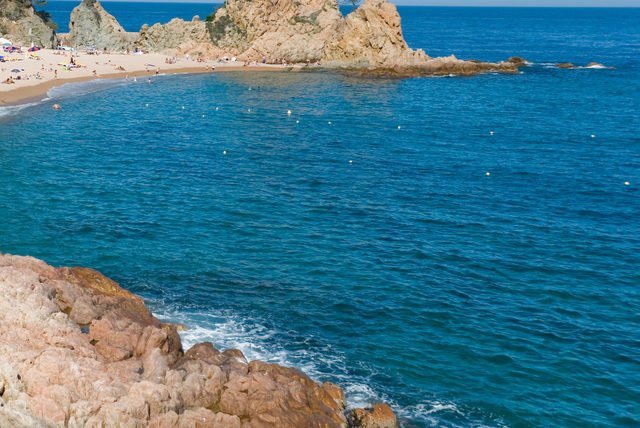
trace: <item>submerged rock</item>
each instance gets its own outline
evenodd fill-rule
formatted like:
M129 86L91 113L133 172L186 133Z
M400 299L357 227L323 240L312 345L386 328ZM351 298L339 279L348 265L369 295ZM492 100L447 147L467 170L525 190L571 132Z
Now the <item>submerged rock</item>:
M566 62L562 62L564 63L559 63L556 65L558 68L565 69L571 69L575 68L575 67L573 63Z
M0 426L66 426L239 427L344 427L348 423L344 413L344 394L340 388L330 383L318 384L298 370L258 361L248 362L240 350L219 351L210 343L199 344L184 352L175 325L162 323L149 312L142 300L98 272L84 268L54 268L34 258L0 255L0 366ZM377 405L371 410L357 410L349 417L354 427L392 427L395 417L388 406Z

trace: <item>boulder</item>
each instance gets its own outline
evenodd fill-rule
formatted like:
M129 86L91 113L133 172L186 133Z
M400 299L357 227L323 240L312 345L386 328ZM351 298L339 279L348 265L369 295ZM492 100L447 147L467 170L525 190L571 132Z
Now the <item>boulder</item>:
M564 63L559 63L556 65L558 68L565 69L572 69L575 67L574 64L573 64L569 62L562 62Z
M174 325L162 323L149 312L142 300L99 272L83 268L55 268L35 259L0 254L0 363L0 426L133 426L178 427L209 426L234 428L247 427L346 427L344 392L337 386L329 383L319 384L298 370L258 361L248 362L242 352L235 350L220 351L210 343L198 344L184 353ZM363 426L373 427L391 420L389 408L377 406L371 411L358 411L352 419Z

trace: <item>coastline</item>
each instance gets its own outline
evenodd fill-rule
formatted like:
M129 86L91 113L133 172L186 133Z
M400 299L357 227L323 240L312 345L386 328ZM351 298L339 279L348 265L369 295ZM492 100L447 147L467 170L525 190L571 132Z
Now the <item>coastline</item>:
M96 57L90 57L86 55L77 55L77 61L81 63L90 59L99 58L102 62L97 61L94 67L85 66L81 69L73 70L73 75L63 75L57 78L57 70L60 65L56 60L67 57L51 50L44 50L37 60L33 57L16 60L27 62L9 66L2 63L3 68L0 77L1 82L12 76L9 68L24 66L22 73L31 76L39 72L40 78L31 77L27 80L16 80L15 87L5 83L0 83L0 107L7 107L20 105L32 102L41 101L51 89L66 84L105 79L110 79L142 77L152 77L158 75L201 74L227 72L276 72L300 70L304 65L282 65L262 64L248 65L242 62L229 62L209 61L201 63L190 60L182 59L173 64L154 65L149 63L157 63L164 62L168 57L164 55L154 54L140 55L102 54ZM122 67L124 70L115 70L115 67Z

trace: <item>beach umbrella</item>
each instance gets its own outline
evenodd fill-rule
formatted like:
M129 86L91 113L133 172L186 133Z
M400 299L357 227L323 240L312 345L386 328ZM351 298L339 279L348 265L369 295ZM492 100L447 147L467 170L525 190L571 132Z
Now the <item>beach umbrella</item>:
M29 47L28 52L35 52L40 50L40 48L39 47L35 47L35 46L30 48Z
M11 72L14 73L19 73L22 71L19 69L12 69Z

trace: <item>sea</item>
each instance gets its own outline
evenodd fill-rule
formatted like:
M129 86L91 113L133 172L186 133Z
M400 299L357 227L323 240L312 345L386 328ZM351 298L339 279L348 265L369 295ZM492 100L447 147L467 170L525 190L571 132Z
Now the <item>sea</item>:
M499 60L518 55L531 62L519 74L432 78L370 78L323 72L279 73L226 73L157 77L151 83L109 79L54 88L44 101L0 111L0 252L37 256L54 265L76 265L96 268L142 296L158 318L185 323L184 346L210 340L219 348L240 348L248 357L298 367L319 381L333 381L345 389L350 407L382 401L392 404L404 427L640 427L640 9L488 8L399 7L407 41L433 56L452 55L467 59ZM129 31L144 24L211 14L215 4L103 3ZM45 7L58 22L66 22L74 2L51 2ZM574 62L577 68L563 71L555 63ZM585 68L593 60L604 67Z

